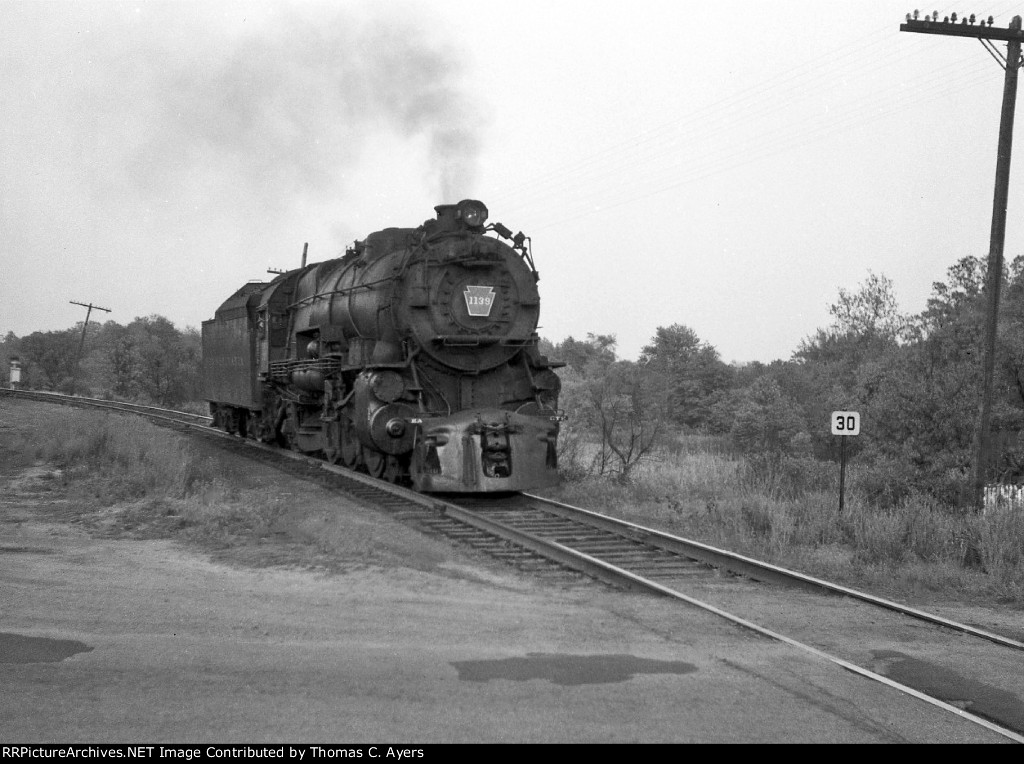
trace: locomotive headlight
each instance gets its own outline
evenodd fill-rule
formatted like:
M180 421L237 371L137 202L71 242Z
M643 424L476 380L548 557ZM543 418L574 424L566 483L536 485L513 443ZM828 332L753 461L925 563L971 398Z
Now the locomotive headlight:
M468 227L479 227L484 225L488 216L488 211L486 206L481 202L474 200L464 200L458 204L458 216Z

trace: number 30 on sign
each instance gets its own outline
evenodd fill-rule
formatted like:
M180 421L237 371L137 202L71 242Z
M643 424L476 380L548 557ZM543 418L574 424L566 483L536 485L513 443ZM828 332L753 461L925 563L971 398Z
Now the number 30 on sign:
M860 431L860 416L859 412L851 411L834 411L831 415L831 431L833 435L848 435L852 436L859 435Z

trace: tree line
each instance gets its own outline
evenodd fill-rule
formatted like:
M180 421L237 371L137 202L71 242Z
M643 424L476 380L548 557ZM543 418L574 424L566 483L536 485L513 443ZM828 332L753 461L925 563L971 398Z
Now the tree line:
M832 323L803 340L790 359L743 365L724 364L717 351L683 323L659 328L636 362L617 358L615 336L588 334L587 339L545 343L545 353L568 364L561 372L567 418L563 438L568 464L625 481L667 434L687 431L720 436L756 465L802 467L804 476L815 473L815 463L838 460L838 439L831 435L828 416L835 410L859 410L863 434L847 443L848 453L865 466L866 493L883 505L897 502L915 490L952 504L969 502L974 441L982 381L981 354L985 309L983 296L986 262L976 257L965 257L948 269L944 281L934 283L925 309L917 315L901 314L889 278L871 273L856 290L842 290L830 308ZM1018 257L1005 271L997 347L996 379L992 421L998 447L990 472L992 481L1015 483L1024 479L1024 451L1018 438L1024 427L1024 257ZM584 443L591 444L585 461L577 458Z
M83 335L83 323L63 331L35 332L20 338L9 331L0 344L0 362L6 380L11 358L18 358L21 366L21 387L148 402L167 407L201 399L200 379L201 343L199 332L195 328L177 329L171 321L159 315L135 318L127 327L114 321L88 324Z
M566 418L561 439L567 476L588 471L626 482L666 439L681 432L717 436L754 465L787 466L792 474L813 475L817 465L838 459L838 445L828 426L833 410L859 410L863 434L847 442L848 454L866 467L864 489L881 504L898 502L911 491L922 491L954 504L969 496L981 381L981 354L985 309L983 294L986 264L980 257L965 257L949 268L944 281L934 283L925 309L916 315L901 314L889 278L871 273L854 291L841 289L830 308L831 324L803 340L788 360L732 366L722 361L717 350L682 323L658 328L635 362L617 357L615 336L588 334L585 339L542 340L542 353L562 362L562 404ZM12 356L21 359L22 386L174 405L200 400L201 339L195 328L178 329L163 316L153 315L122 325L113 321L89 324L83 337L82 323L63 331L37 332L19 338L9 331L0 343L0 370L5 380ZM1024 256L1006 268L997 344L995 397L992 418L998 448L990 472L993 482L1024 482L1024 451L1019 436L1024 427Z

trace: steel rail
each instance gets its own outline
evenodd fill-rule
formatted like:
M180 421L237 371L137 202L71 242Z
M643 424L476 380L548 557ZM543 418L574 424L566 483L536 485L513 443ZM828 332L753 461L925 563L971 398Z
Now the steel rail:
M891 688L953 714L1016 742L1024 744L1024 736L932 696L807 644L766 628L667 586L560 543L490 520L473 511L450 504L445 512L469 524L520 544L538 553L550 556L562 563L588 573L601 580L633 590L663 595L699 608L741 627L813 655L858 675ZM647 531L639 526L626 523L632 530ZM745 562L756 562L743 557ZM567 505L560 506L573 509Z
M192 413L143 404L56 393L45 391L32 391L10 388L0 388L0 395L15 397L45 402L50 401L58 403L74 405L80 403L88 407L103 408L131 413L137 413L149 416L177 421L174 417L188 417L195 420L204 420L209 423L212 418L206 415Z
M684 556L758 580L805 588L810 590L845 596L1014 649L1024 651L1024 643L1008 637L955 621L893 601L728 551L614 518L531 494L523 494L531 499L552 507L555 514L571 519L575 516L584 516L589 522L612 532L626 532L635 538Z
M1024 643L1014 639L864 592L708 545L529 493L522 493L525 498L544 504L552 513L568 519L585 518L592 525L688 558L756 580L836 595L844 596L1013 649L1024 651ZM540 554L546 541L487 520L452 503L431 499L424 495L344 468L313 460L311 461L329 472L400 496L406 500L435 511L441 511L461 521L521 545ZM137 413L185 425L172 415L181 415L197 419L210 419L201 415L144 405L38 391L28 391L0 388L0 393L57 402L81 402L87 405ZM614 585L632 588L628 582L614 577L610 580L598 570L586 565L582 571ZM245 440L246 444L298 460L308 457ZM230 438L236 437L206 425L205 429ZM570 561L556 560L566 565Z
M631 590L659 594L694 606L748 630L808 653L865 678L925 702L1018 743L1024 743L1023 735L870 670L752 622L669 587L567 546L486 518L477 512L296 453L274 448L207 426L144 411L158 409L137 404L119 405L115 402L49 393L39 394L33 392L19 397L70 403L78 401L86 405L113 409L165 420L221 436L268 453L316 466L326 471L447 516L518 545L603 581ZM526 498L561 510L553 513L569 519L585 517L591 524L652 545L760 580L771 580L813 588L858 599L948 628L967 633L1016 649L1024 649L1023 643L863 593L736 554L532 494L523 494ZM199 419L191 413L161 410ZM1 394L23 392L0 389Z
M553 547L560 547L559 554L578 558L589 566L603 568L607 572L633 582L638 587L676 599L711 613L739 626L813 655L858 675L891 688L953 714L1016 742L1024 744L1024 736L976 715L896 681L807 644L766 628L678 591L632 573L554 542L546 542Z

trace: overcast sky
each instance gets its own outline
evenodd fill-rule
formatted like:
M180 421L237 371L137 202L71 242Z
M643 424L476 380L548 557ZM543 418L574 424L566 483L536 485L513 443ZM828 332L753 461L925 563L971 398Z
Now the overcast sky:
M910 2L681 2L677 0L422 0L418 2L0 2L0 335L69 328L86 316L71 299L113 309L99 320L162 314L181 327L198 327L241 284L299 264L305 241L311 262L339 256L347 244L385 226L413 227L433 216L433 205L479 197L497 221L531 236L542 296L541 335L553 340L615 333L621 357L634 358L660 325L685 324L730 362L785 360L821 326L840 289L854 290L873 272L891 278L903 311L920 312L934 283L959 257L988 254L1003 71L979 41L899 32ZM1024 252L1024 157L1019 157L1011 176L1007 260ZM979 0L975 7L920 7L924 13L978 13L1005 28L1024 4Z

